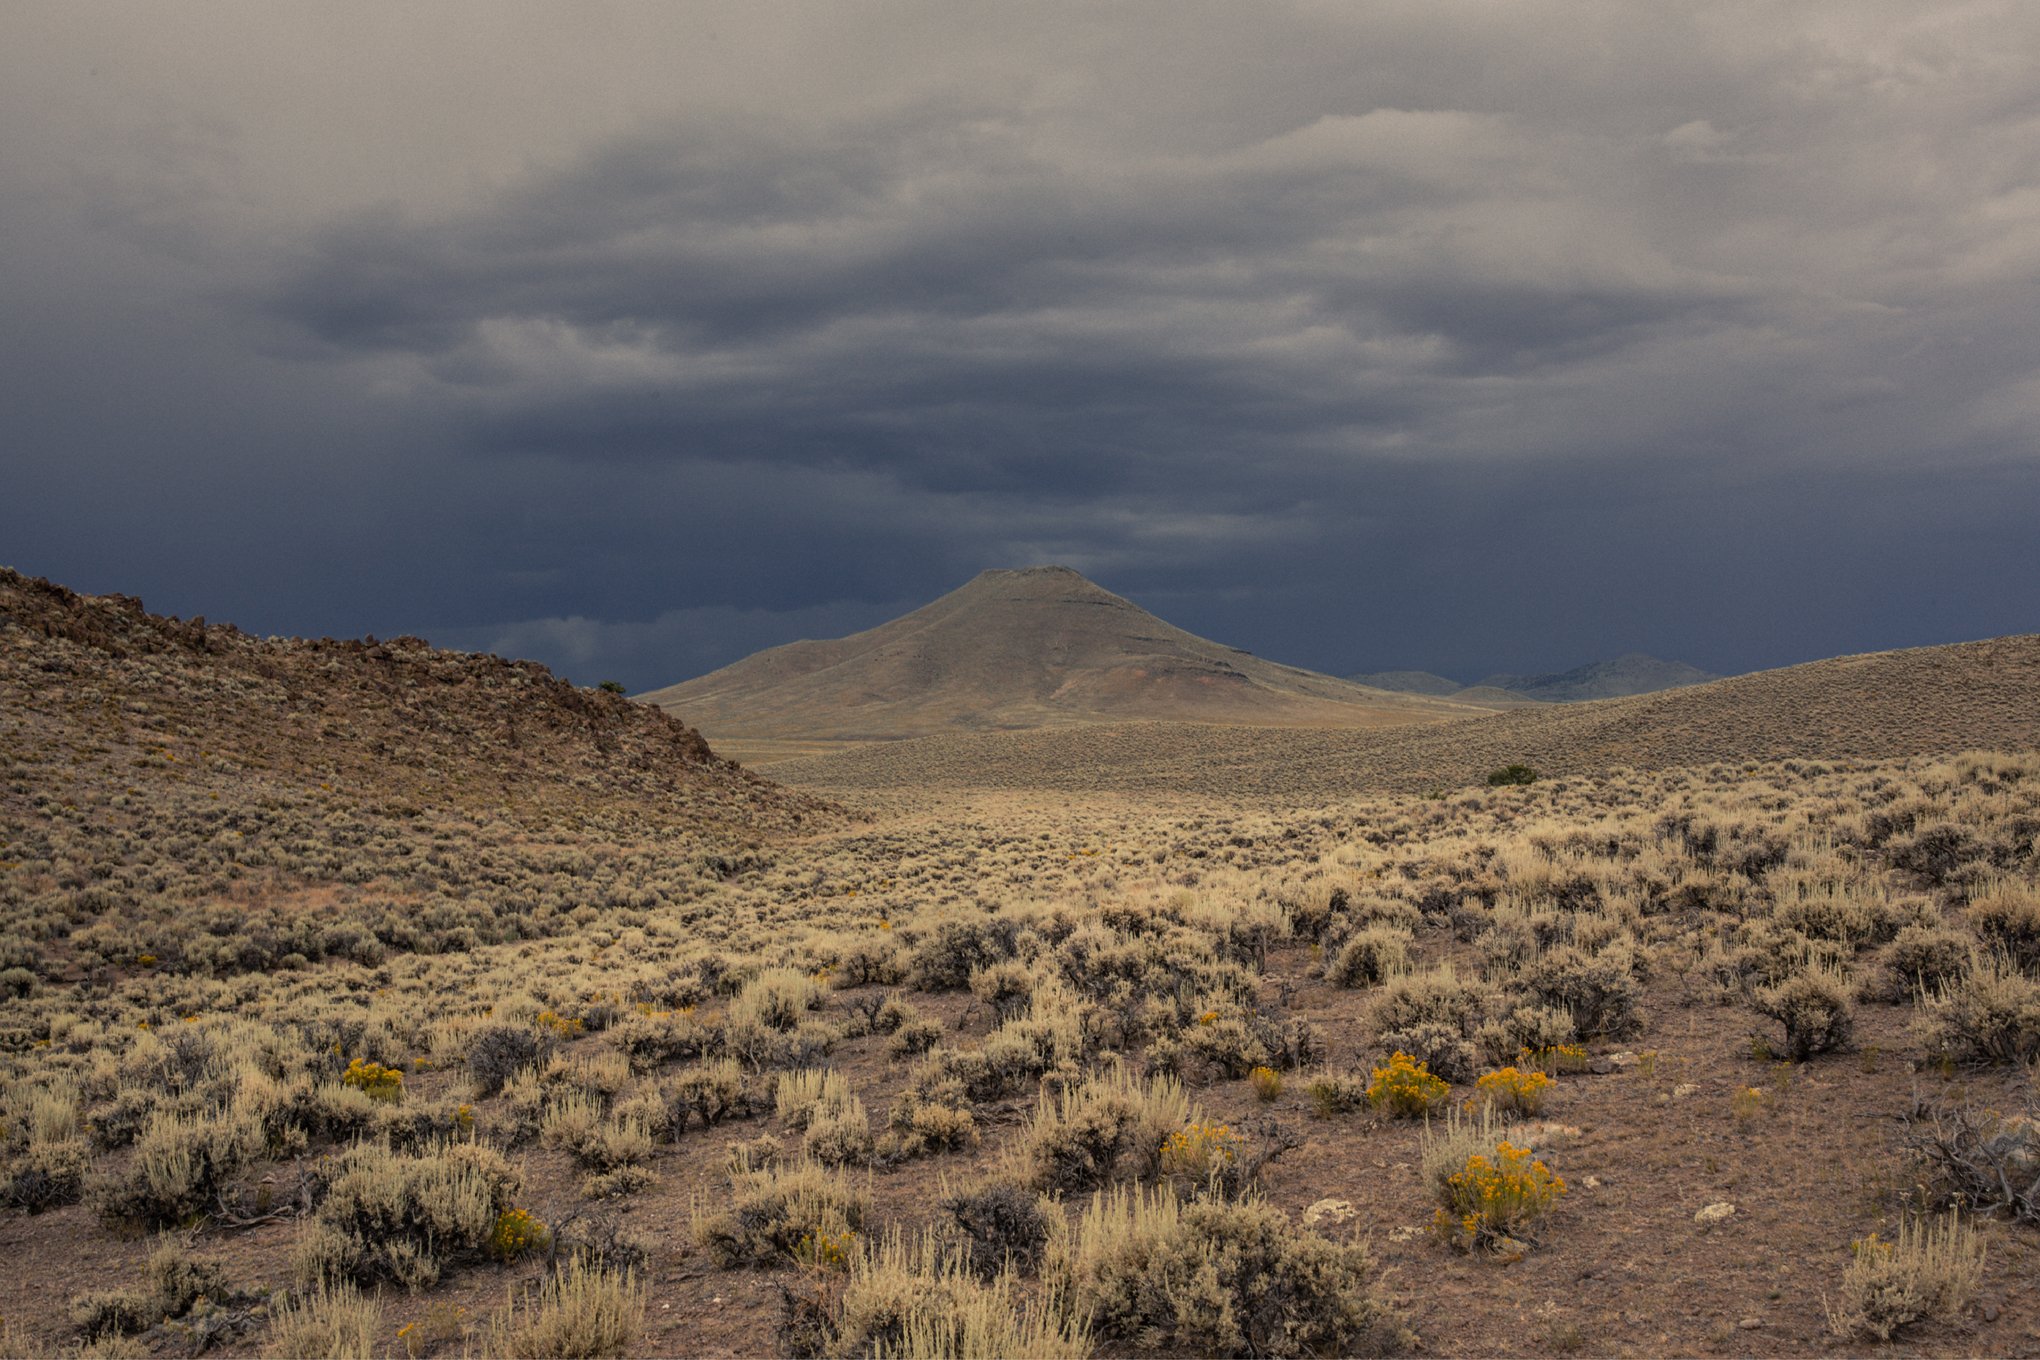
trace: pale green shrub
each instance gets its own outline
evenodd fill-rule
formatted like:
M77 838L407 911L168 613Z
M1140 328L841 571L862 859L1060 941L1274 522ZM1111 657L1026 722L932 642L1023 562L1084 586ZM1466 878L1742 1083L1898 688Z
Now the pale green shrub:
M321 1284L293 1296L285 1296L275 1305L266 1353L295 1360L374 1360L382 1330L381 1300L374 1294L363 1294L351 1283Z
M1357 1074L1335 1071L1324 1071L1310 1075L1304 1086L1319 1117L1329 1117L1363 1108L1368 1104L1368 1078Z
M416 1289L436 1284L444 1266L482 1257L501 1218L510 1209L521 1179L495 1150L477 1144L457 1143L419 1154L401 1154L376 1145L360 1145L340 1155L332 1185L300 1240L297 1260L302 1283L391 1281Z
M1571 947L1558 948L1525 964L1516 981L1541 1005L1570 1014L1577 1039L1601 1036L1616 1040L1631 1037L1642 1029L1640 984L1635 974L1635 959L1631 950L1618 946L1591 955Z
M1052 1097L1043 1092L1033 1122L1005 1154L1014 1178L1033 1188L1061 1194L1091 1190L1120 1179L1150 1178L1159 1173L1164 1141L1198 1119L1179 1081L1159 1076L1142 1083L1117 1067Z
M722 1266L775 1266L799 1259L803 1246L824 1238L834 1243L861 1231L870 1206L868 1192L853 1187L837 1173L805 1159L795 1164L732 1171L727 1195L717 1195L713 1203L695 1202L692 1215L691 1236Z
M820 1006L826 994L823 985L812 976L792 968L766 968L745 985L729 1008L728 1023L735 1028L753 1024L781 1032L791 1032L800 1024L805 1013Z
M1989 948L2001 954L2014 968L2031 976L2040 976L2040 887L2013 881L2000 881L1992 884L1972 901L1968 918L1971 925Z
M1079 1222L1052 1234L1043 1274L1053 1287L1066 1291L1074 1311L1089 1318L1094 1336L1108 1346L1254 1356L1383 1355L1399 1351L1408 1339L1395 1312L1376 1287L1376 1272L1364 1246L1338 1244L1296 1229L1282 1211L1255 1200L1180 1203L1170 1191L1134 1187L1095 1194Z
M690 1114L705 1126L712 1127L727 1118L746 1116L756 1111L749 1081L733 1059L721 1059L701 1063L676 1075L662 1086L661 1091L666 1107L670 1130L676 1138L684 1128Z
M897 1097L888 1113L888 1128L875 1145L874 1156L882 1162L898 1162L928 1153L953 1150L972 1145L978 1140L975 1118L961 1083L951 1079L923 1085L912 1085Z
M775 1087L775 1105L777 1116L787 1128L797 1131L804 1130L818 1116L841 1108L853 1097L846 1080L832 1069L807 1069L781 1073Z
M1778 1021L1784 1030L1784 1052L1795 1063L1839 1048L1847 1042L1853 1031L1853 1012L1848 981L1838 973L1818 969L1805 972L1758 994L1752 1003L1757 1012Z
M870 1163L874 1154L874 1143L866 1110L861 1100L852 1094L839 1101L817 1110L808 1125L805 1147L809 1156L826 1166Z
M1324 975L1330 981L1348 988L1377 985L1409 969L1409 949L1414 940L1410 932L1393 926L1375 925L1356 932L1339 945L1326 964Z
M1976 951L1974 939L1962 932L1941 927L1910 925L1899 931L1884 954L1884 960L1900 987L1907 993L1927 993L1960 980L1973 967Z
M71 1310L72 1323L90 1340L145 1331L165 1319L183 1316L200 1297L221 1295L229 1289L225 1270L219 1263L191 1257L184 1243L165 1235L145 1263L142 1284L139 1288L91 1291L73 1300Z
M2012 1065L2030 1063L2040 1057L2040 981L2024 975L1993 959L1972 970L1969 974L1922 997L1915 1025L1928 1050L1957 1062L1979 1065Z
M222 1114L182 1113L165 1109L148 1117L124 1173L99 1182L92 1192L94 1206L106 1217L160 1227L178 1225L205 1211L231 1178L264 1148L260 1126Z
M1030 1300L1007 1275L977 1278L943 1255L930 1238L911 1249L890 1234L874 1248L853 1256L833 1317L822 1319L813 1349L828 1357L891 1356L906 1360L998 1360L1021 1356L1044 1360L1076 1360L1090 1353L1086 1329L1057 1293Z
M1828 1306L1830 1331L1843 1338L1868 1334L1888 1342L1899 1329L1922 1319L1953 1321L1972 1297L1982 1277L1985 1251L1961 1216L1952 1213L1934 1223L1904 1220L1896 1237L1886 1242L1875 1233L1852 1244L1852 1258L1843 1275L1840 1307Z
M642 1327L648 1291L633 1273L600 1269L578 1258L543 1281L536 1291L527 1290L521 1301L514 1297L492 1318L485 1353L508 1360L588 1360L629 1355Z
M1479 1060L1469 1039L1481 1023L1494 998L1485 985L1461 979L1449 965L1425 973L1397 975L1383 984L1369 1009L1369 1019L1376 1033L1375 1048L1384 1055L1400 1051L1424 1062L1433 1073L1452 1083L1471 1079Z

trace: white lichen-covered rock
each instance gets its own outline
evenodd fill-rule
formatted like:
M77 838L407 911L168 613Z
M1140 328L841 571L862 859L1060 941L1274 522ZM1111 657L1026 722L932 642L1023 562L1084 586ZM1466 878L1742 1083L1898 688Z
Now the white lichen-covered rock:
M1556 1121L1546 1121L1518 1126L1509 1136L1509 1140L1513 1145L1534 1151L1547 1149L1579 1137L1582 1131L1579 1127Z
M1303 1222L1306 1226L1315 1227L1324 1224L1336 1225L1347 1222L1356 1216L1357 1211L1350 1201L1334 1198L1323 1198L1308 1206L1303 1212Z

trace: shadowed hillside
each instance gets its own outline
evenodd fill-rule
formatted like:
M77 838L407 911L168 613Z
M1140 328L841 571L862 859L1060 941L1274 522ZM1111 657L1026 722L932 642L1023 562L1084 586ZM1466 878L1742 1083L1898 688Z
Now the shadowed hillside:
M2024 750L2040 744L2040 634L1971 643L1844 657L1654 694L1578 705L1546 706L1386 731L1256 730L1184 724L1143 724L970 738L935 738L778 766L774 777L819 788L900 787L924 784L1043 789L1147 789L1314 800L1373 790L1416 791L1474 784L1495 767L1519 760L1549 774L1785 758L1895 757L1987 746Z
M1178 629L1065 567L988 572L926 606L872 630L832 641L803 641L773 648L700 678L638 697L680 715L720 743L885 741L946 732L1031 728L1148 719L1289 726L1375 727L1463 715L1466 707L1417 696L1386 693L1320 674L1268 662Z
M1454 695L1466 687L1458 682L1431 672L1412 670L1396 670L1356 674L1347 677L1355 683L1394 692L1421 694L1437 697Z
M1681 662L1667 661L1639 653L1629 653L1611 660L1589 663L1564 672L1533 675L1493 674L1469 686L1429 672L1403 670L1358 674L1348 677L1357 683L1393 691L1423 694L1491 708L1513 707L1532 702L1577 702L1639 695L1705 683L1721 677Z
M259 639L228 625L153 616L132 596L89 596L0 568L0 754L43 766L60 765L67 783L159 785L157 796L208 794L232 807L277 789L387 807L622 807L640 815L748 829L796 822L816 807L716 756L698 733L663 712L562 681L537 663L439 650L420 640Z
M1550 702L1575 702L1640 695L1706 683L1721 677L1681 662L1663 660L1639 653L1629 653L1611 660L1591 663L1564 672L1534 675L1497 674L1484 678L1471 688L1500 689L1535 700Z

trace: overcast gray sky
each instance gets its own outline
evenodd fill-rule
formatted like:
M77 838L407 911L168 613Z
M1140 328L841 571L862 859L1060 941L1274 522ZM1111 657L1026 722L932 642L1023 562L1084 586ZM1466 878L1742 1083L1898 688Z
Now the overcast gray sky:
M1549 670L1635 648L1730 672L1842 652L2040 630L2040 4L1552 2L680 5L67 3L0 8L0 564L271 633L399 634L538 657L581 681L674 682L772 643L873 625L990 567L1065 562L1193 631L1315 669Z

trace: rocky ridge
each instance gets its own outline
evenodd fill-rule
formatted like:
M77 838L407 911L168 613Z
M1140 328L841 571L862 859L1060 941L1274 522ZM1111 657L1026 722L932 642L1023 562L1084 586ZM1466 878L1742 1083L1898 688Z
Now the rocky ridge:
M90 783L93 775L130 787L167 783L201 786L238 801L262 785L339 790L376 804L491 806L498 809L626 805L639 814L746 829L793 825L822 809L815 800L788 792L716 755L697 731L656 708L564 682L539 663L442 650L414 637L354 640L257 638L229 624L154 615L130 595L92 596L0 568L0 753L66 761L67 783Z

